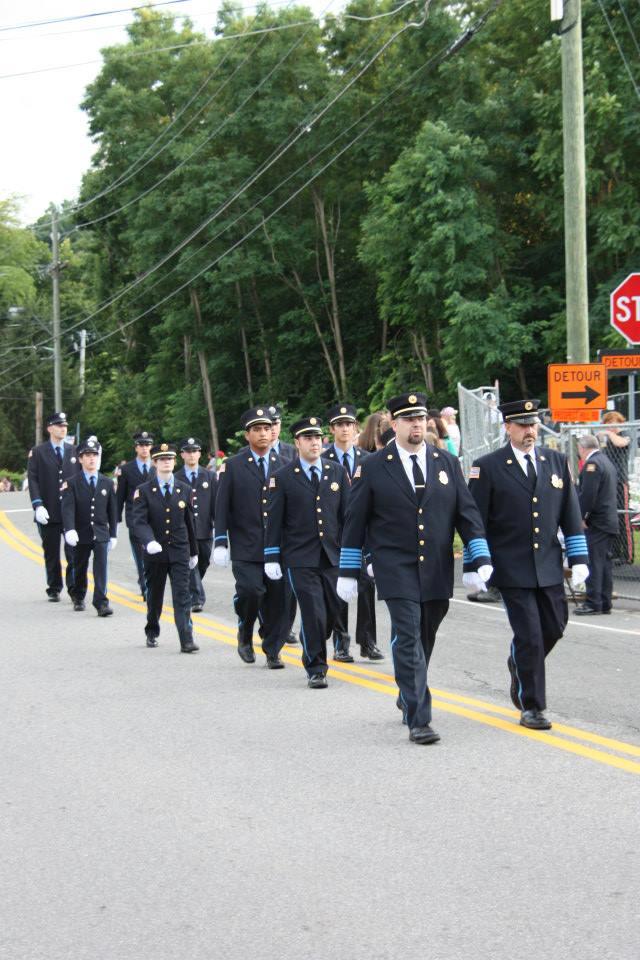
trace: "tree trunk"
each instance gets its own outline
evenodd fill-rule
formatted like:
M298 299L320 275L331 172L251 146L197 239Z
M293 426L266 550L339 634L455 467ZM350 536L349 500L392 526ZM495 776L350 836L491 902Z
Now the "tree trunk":
M388 327L388 322L386 316L382 320L381 352L382 356L386 353L387 349Z
M212 448L215 453L219 448L219 443L215 412L212 399L212 394L207 361L206 354L203 348L199 347L197 352L203 388L203 392L208 414ZM202 323L199 299L196 290L190 287L190 297L192 306L194 311L196 335L200 339L202 331Z
M522 397L529 397L529 392L524 367L522 363L520 363L517 368L517 378L521 393Z
M242 294L240 282L236 281L235 285L237 298L239 321L247 384L247 390L249 402L249 406L253 406L253 391L249 352L244 322Z
M339 230L339 214L337 225L331 224L331 235L327 225L324 199L314 190L312 192L317 224L321 235L330 294L330 307L327 311L333 336L338 363L338 369L340 385L340 396L346 398L348 394L348 388L345 363L335 272L335 247Z
M183 338L184 344L184 357L185 379L185 383L188 384L191 382L191 366L192 358L191 337L186 333Z
M424 334L411 331L413 346L415 355L420 365L426 390L428 394L433 394L433 375L432 364L428 354L428 350Z
M272 380L271 363L265 329L260 308L260 302L256 284L255 277L252 277L250 286L252 302L255 316L259 327L263 353L263 356L268 393L271 397L272 388L271 386Z

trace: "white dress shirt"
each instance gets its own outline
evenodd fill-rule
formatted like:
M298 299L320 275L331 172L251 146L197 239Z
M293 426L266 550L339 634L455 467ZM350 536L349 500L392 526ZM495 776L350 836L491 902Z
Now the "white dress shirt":
M420 446L411 451L407 451L398 444L396 446L400 460L403 466L412 488L415 492L415 484L413 474L413 465L414 461L410 459L412 455L417 454L417 461L425 478L425 485L427 481L426 444L424 443Z

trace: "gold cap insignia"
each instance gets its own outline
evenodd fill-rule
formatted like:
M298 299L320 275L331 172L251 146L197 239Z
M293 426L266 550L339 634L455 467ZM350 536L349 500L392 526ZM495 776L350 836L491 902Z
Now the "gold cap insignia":
M408 397L408 401L410 404L414 404L417 403L417 399L416 395L413 395L413 394Z
M164 443L162 443L160 447L161 451L167 451L168 449L168 444Z
M315 426L317 424L317 420L315 417L311 417L313 418L310 418L309 422L311 426Z
M347 413L347 408L343 406L340 409L340 413L345 414Z
M257 413L258 416L262 416L264 415L264 411L261 409L257 409L256 413Z
M531 401L527 401L524 406L526 411L530 411L533 407L533 403Z

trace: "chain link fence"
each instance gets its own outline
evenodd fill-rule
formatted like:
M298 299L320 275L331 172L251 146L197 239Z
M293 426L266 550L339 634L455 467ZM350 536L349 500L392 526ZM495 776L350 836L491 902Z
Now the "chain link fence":
M500 400L497 380L492 386L481 386L471 390L458 383L458 402L459 414L458 419L461 435L461 445L460 454L464 475L468 478L470 467L475 459L500 447L503 441L502 437L501 418L498 408Z

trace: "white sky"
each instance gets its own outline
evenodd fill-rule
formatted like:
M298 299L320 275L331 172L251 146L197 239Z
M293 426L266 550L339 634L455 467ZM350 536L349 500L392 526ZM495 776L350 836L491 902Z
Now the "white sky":
M100 61L100 48L127 41L125 27L133 18L133 13L113 13L107 16L14 30L5 29L14 25L140 6L142 0L22 0L0 0L0 128L3 134L0 155L0 198L16 195L22 197L20 214L23 224L33 222L53 202L57 204L76 198L83 172L88 169L94 146L89 138L86 114L79 108L86 87L100 71L100 62L10 78L6 75L89 61ZM186 0L157 8L178 16L189 15L198 29L211 36L218 6L217 0ZM243 5L250 13L254 0L243 0Z

